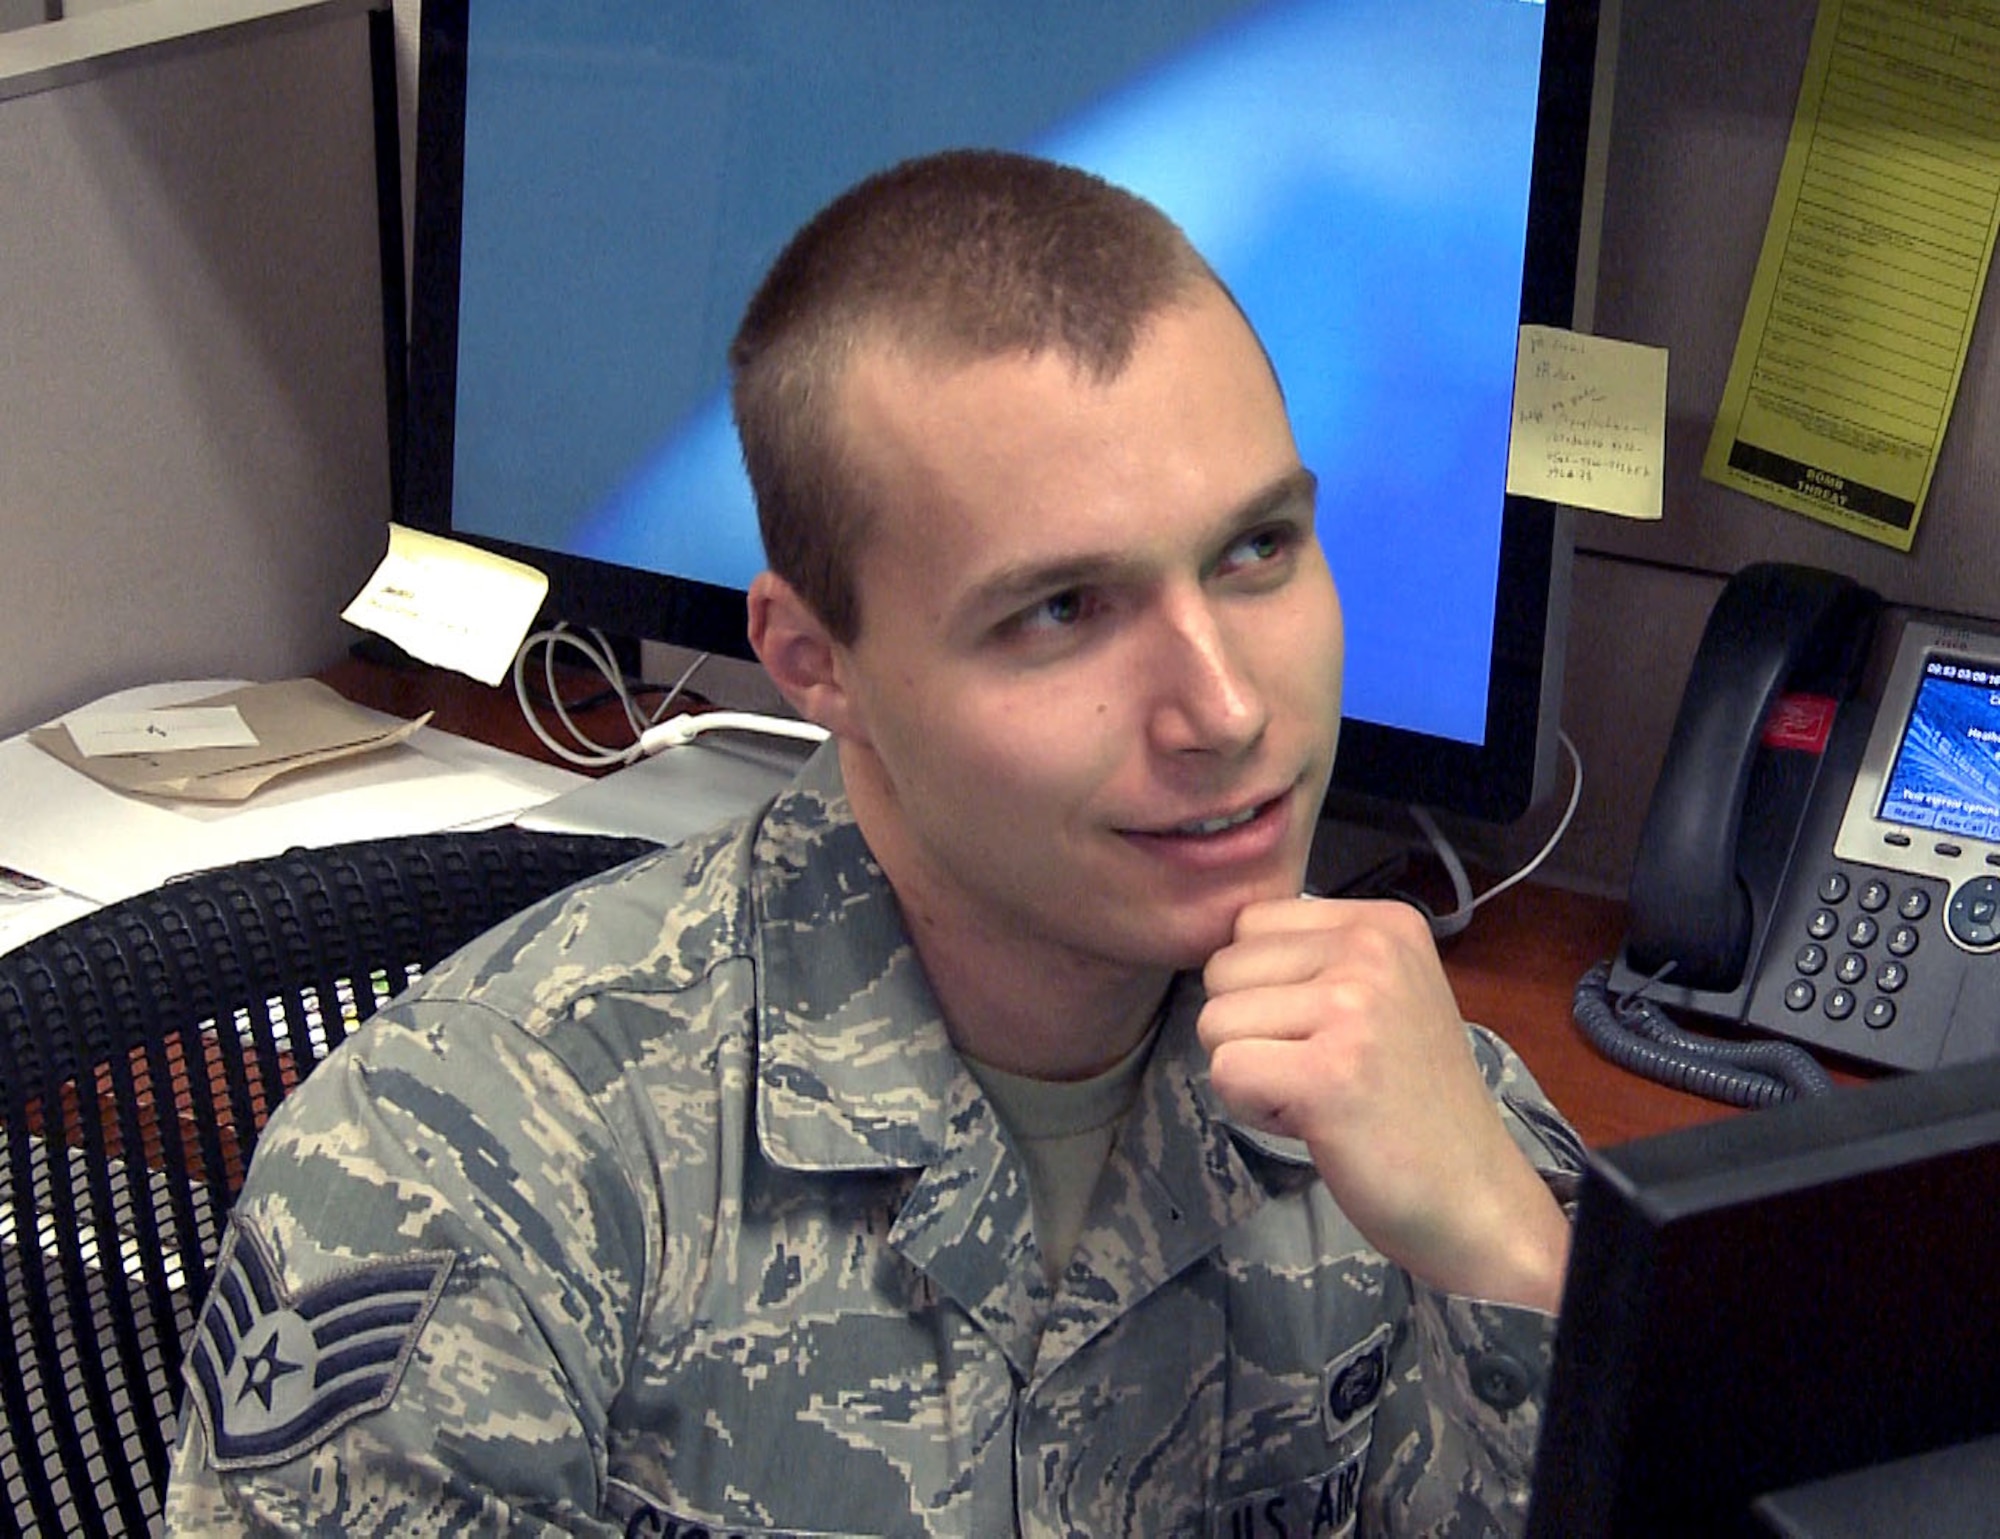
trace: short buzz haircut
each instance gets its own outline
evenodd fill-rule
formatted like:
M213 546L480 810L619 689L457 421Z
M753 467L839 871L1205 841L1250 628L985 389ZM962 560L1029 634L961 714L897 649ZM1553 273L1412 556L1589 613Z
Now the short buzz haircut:
M1112 380L1123 370L1149 320L1216 277L1179 228L1154 205L1087 172L1045 160L1001 151L955 150L904 162L858 183L809 221L780 254L749 304L731 349L732 405L769 567L801 596L837 641L851 644L861 627L854 566L869 526L870 494L840 439L839 402L844 369L861 345L889 344L945 365L1054 351L1095 381Z

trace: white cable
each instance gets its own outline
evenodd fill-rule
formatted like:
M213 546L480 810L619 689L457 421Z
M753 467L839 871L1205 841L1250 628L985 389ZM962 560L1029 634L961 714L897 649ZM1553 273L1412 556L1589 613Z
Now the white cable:
M1572 784L1568 803L1556 826L1533 857L1520 868L1474 897L1465 869L1454 847L1427 808L1413 805L1409 808L1412 818L1424 832L1433 849L1451 877L1457 907L1450 912L1430 919L1434 936L1440 940L1460 933L1468 927L1477 908L1525 879L1541 866L1561 841L1573 819L1580 802L1584 773L1579 751L1566 732L1559 732L1559 741L1572 767Z
M715 731L740 731L795 739L814 743L823 742L828 735L824 728L803 720L748 712L722 710L684 714L649 728L640 738L639 751L643 754L653 754L670 747L683 746L703 734Z
M643 736L678 699L698 669L708 660L709 653L699 653L649 713L642 709L619 667L610 644L597 630L582 634L563 622L551 629L533 633L523 641L514 658L513 675L514 688L525 722L544 745L561 760L585 768L607 768L627 764L641 756ZM556 653L563 647L576 651L603 677L621 707L635 741L625 746L604 745L591 738L575 721L562 698L556 671ZM542 722L526 686L526 667L537 647L542 650L545 691L557 720L578 748L557 738Z

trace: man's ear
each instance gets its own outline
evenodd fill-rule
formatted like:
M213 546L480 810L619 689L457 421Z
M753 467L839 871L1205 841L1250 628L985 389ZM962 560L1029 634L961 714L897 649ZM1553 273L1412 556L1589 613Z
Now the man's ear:
M849 657L818 616L790 584L768 570L754 577L748 593L749 638L755 653L778 690L803 717L823 727L836 737L856 739L866 735L860 731L859 714L851 689Z

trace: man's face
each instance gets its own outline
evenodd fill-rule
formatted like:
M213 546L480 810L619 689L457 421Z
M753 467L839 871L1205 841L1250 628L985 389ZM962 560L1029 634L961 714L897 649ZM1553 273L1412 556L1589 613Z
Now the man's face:
M1313 495L1264 355L1226 296L1209 286L1151 322L1126 370L1107 384L1089 381L1056 355L937 365L880 346L862 351L843 381L843 427L876 510L856 566L862 630L835 655L851 710L842 759L856 813L919 936L947 933L1019 948L1024 964L1195 967L1230 938L1236 914L1250 899L1296 895L1336 744L1342 647L1338 601L1314 528Z

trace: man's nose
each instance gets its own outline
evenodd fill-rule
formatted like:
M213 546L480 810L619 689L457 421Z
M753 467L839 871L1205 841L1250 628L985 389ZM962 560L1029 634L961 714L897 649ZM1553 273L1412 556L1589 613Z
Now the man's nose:
M1268 703L1204 594L1172 599L1163 606L1156 663L1153 733L1157 749L1174 754L1208 754L1232 758L1244 755L1261 740L1269 721Z

